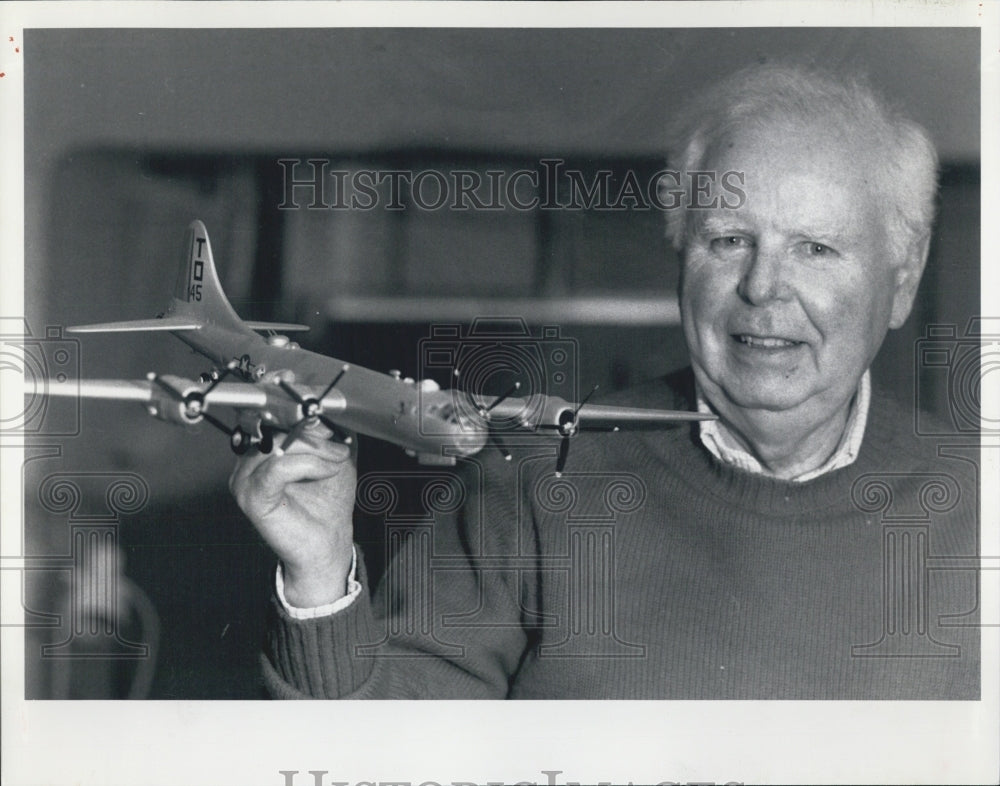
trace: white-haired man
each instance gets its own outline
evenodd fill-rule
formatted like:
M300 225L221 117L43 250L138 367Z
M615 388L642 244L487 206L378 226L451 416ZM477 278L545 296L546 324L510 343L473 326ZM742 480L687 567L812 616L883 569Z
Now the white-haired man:
M725 173L735 173L745 199L705 190L669 218L682 261L680 305L692 367L615 397L636 406L708 409L720 419L688 428L577 438L563 479L553 476L551 444L525 448L515 462L482 465L483 489L473 488L466 512L435 528L432 553L448 563L432 573L405 548L372 600L352 550L350 518L356 479L346 447L321 440L302 440L285 457L250 455L237 464L231 484L237 499L281 559L263 671L274 696L429 698L975 698L979 690L974 574L925 571L926 554L972 556L976 549L975 480L957 461L944 468L933 447L912 436L912 416L874 389L868 369L889 328L900 326L909 314L927 255L935 189L936 156L926 134L859 85L795 67L757 67L739 73L700 97L686 114L672 158L682 175L702 171L717 187ZM907 532L890 530L888 506L926 524ZM927 508L928 482L948 498Z

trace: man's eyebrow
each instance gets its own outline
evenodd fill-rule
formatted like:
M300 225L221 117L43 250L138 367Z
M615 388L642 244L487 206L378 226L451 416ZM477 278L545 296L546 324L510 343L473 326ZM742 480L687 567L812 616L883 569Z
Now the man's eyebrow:
M755 234L753 226L730 211L709 212L699 214L689 225L691 232L698 236L717 234ZM812 239L819 241L846 241L852 235L849 229L832 220L826 221L819 219L807 225L790 224L784 228L777 227L784 235L807 240Z
M851 233L848 229L833 222L820 222L805 226L796 227L794 231L789 233L799 238L808 240L827 241L836 241L845 242L850 239Z
M731 232L748 232L749 230L745 223L732 214L714 213L712 214L703 214L691 223L692 230L695 234L702 235Z

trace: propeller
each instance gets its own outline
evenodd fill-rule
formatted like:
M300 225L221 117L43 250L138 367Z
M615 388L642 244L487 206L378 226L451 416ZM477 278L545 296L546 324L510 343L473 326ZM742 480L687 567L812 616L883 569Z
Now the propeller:
M321 422L335 434L340 434L340 430L334 422L322 414L322 402L338 383L349 369L349 364L344 364L341 370L318 397L308 396L303 396L292 386L282 379L278 379L278 384L287 395L299 404L302 416L289 430L284 440L277 451L279 455L288 449L302 434L306 427L317 420ZM348 436L343 439L345 444L350 444L352 438Z
M515 382L489 405L485 406L477 401L474 395L471 391L467 393L469 400L476 410L480 417L484 419L488 424L490 420L490 415L493 410L515 393L521 389L521 382ZM496 433L490 431L490 442L498 449L505 461L512 461L512 455L506 448ZM459 369L455 369L453 373L457 380L460 375Z
M551 428L557 430L562 437L559 447L555 473L557 477L561 477L568 458L571 437L578 432L578 422L577 417L583 407L600 386L595 384L590 391L580 402L572 412L566 410L560 414L558 424L539 424L539 428Z
M238 365L237 361L232 360L204 391L194 390L185 394L152 371L147 374L147 379L182 404L184 417L194 421L200 417L230 437L234 430L208 412L206 405L206 399L209 393L231 373L235 370Z
M512 386L492 402L489 406L485 407L477 403L470 392L470 398L477 409L480 416L489 422L490 417L490 413L504 401L519 390L521 386L521 382L515 382Z
M477 405L475 399L469 394L473 404L477 406L478 415L488 422L490 421L490 413L504 401L521 389L521 382L515 382L488 406ZM508 462L512 460L512 455L506 448L497 434L491 433L491 441L501 454L504 460Z
M496 434L491 434L491 441L501 454L504 460L508 462L512 460L512 455Z
M582 408L598 389L600 385L595 385L572 411L565 410L561 413L557 424L538 424L538 428L544 428L555 429L562 437L559 447L556 468L556 475L561 476L568 458L570 442L570 438L576 434L579 428L577 416ZM521 389L521 382L516 382L487 406L478 403L472 393L468 394L470 401L476 409L478 413L488 424L492 411ZM512 456L495 433L491 433L491 440L501 453L506 461L510 461ZM459 373L456 368L454 375L458 377Z

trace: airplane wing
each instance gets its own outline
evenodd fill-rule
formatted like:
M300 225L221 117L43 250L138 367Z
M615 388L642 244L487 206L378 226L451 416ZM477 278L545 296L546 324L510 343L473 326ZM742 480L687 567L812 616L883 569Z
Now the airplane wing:
M148 403L163 397L164 393L162 386L151 380L90 379L67 384L50 380L44 392L49 396L75 397L112 400L134 401ZM214 406L226 406L238 408L264 408L268 402L267 392L258 386L241 382L229 383L218 383L205 397L207 402ZM196 383L190 380L166 376L164 380L182 395L192 392L202 392L207 387L207 383Z
M651 409L586 403L586 398L579 404L569 402L559 397L535 395L527 398L501 397L497 399L484 398L481 403L480 413L493 425L506 421L514 428L536 429L561 428L565 431L573 430L654 429L667 427L672 423L718 419L715 415L681 410Z
M515 398L505 395L495 399L487 399L477 403L480 417L492 425L504 426L501 421L507 419L507 425L515 430L547 431L560 438L555 473L560 477L568 461L571 438L581 430L616 431L666 428L674 423L717 419L716 415L682 410L648 409L610 405L592 405L587 403L596 388L579 403L572 403L558 397L534 396L526 398ZM510 452L500 447L506 459L510 460Z
M50 379L44 389L44 393L51 397L76 397L146 402L151 400L152 396L151 383L147 381L129 380L88 380L65 383L59 383Z
M697 412L670 410L647 409L615 406L588 404L579 410L576 416L579 428L584 430L621 429L657 429L676 422L709 420L717 418L713 415L708 415Z

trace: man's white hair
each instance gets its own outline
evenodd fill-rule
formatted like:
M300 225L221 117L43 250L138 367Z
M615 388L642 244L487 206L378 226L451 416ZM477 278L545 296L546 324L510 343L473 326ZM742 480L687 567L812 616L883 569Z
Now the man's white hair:
M856 144L865 146L872 154L866 158L875 188L886 204L885 221L890 243L897 254L902 254L929 233L934 216L938 163L937 153L927 131L881 97L860 77L843 77L806 66L766 64L744 68L698 95L678 116L668 149L668 164L680 173L682 183L691 183L688 173L704 169L705 158L711 148L729 137L737 129L784 120L824 124L842 132ZM684 247L689 200L683 208L668 211L668 233L678 251Z

